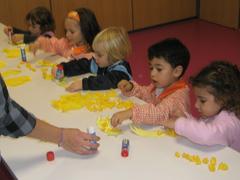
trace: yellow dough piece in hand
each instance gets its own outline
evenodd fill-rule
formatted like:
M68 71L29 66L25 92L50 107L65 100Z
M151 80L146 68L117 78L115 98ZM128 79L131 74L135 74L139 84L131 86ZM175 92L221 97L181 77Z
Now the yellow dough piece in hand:
M110 118L108 116L106 117L101 117L97 119L97 125L100 130L110 136L116 136L122 133L122 130L118 128L114 128L112 127L110 122Z

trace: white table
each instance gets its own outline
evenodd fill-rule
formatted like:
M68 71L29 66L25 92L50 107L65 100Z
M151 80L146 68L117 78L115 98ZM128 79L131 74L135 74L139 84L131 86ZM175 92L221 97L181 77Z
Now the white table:
M93 113L83 109L66 113L62 113L54 109L49 102L54 99L58 99L60 95L65 94L65 90L54 83L50 81L43 80L40 71L34 72L27 71L23 73L32 76L32 81L22 86L9 89L10 96L29 111L48 122L57 126L81 128L81 130L85 130L90 126L95 126L97 133L101 138L99 151L96 155L90 156L82 156L68 152L54 144L43 142L26 137L15 139L7 137L0 137L0 146L1 154L19 179L26 180L61 179L110 180L137 179L135 180L157 179L172 180L180 178L186 180L201 179L208 180L236 180L240 179L240 172L239 168L240 162L240 154L227 147L213 146L215 147L207 147L194 144L184 138L179 137L175 138L170 137L150 138L145 138L137 136L131 132L126 124L122 127L125 132L117 137L108 136L101 132L96 127L96 119L100 116L111 115L118 109L107 110L103 112ZM230 169L225 172L222 171L210 172L206 165L195 165L187 161L182 158L178 159L174 155L176 151L192 154L196 154L202 157L208 157L215 156L218 160L228 163ZM125 158L121 157L120 153L121 149L121 143L123 138L128 138L130 141L130 152L129 157ZM0 53L0 59L8 61L8 66L0 71L16 66L21 58L7 60L2 52ZM12 46L7 44L7 39L2 32L2 25L0 25L0 49ZM50 162L46 160L46 152L54 151L56 156L54 161ZM34 58L31 56L29 60L33 62L40 58L47 55L41 54ZM64 59L55 56L50 58L60 61Z

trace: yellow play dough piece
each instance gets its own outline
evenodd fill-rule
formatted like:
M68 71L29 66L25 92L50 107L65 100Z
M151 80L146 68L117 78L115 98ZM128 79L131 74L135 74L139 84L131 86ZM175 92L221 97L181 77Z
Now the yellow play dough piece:
M227 171L228 169L228 165L226 163L222 162L218 165L218 170Z
M45 67L51 67L55 66L55 63L52 63L51 60L41 59L43 60L40 60L36 63L40 66Z
M114 128L112 127L110 122L110 118L108 116L106 117L101 117L97 119L97 125L100 130L110 136L116 136L122 133L122 130L118 128Z
M17 75L21 73L21 70L15 69L12 69L5 71L1 73L4 78L6 78L13 75Z
M0 69L6 67L6 62L5 62L1 60L0 61Z
M35 72L36 70L30 63L26 62L25 65L26 63L26 68L27 68L32 71Z
M175 137L176 135L176 134L173 130L169 129L164 130L166 131L162 130L145 130L139 127L132 125L130 125L130 128L132 131L133 132L137 135L144 137L159 137L167 135L170 136Z
M199 165L204 164L202 165L207 165L210 172L215 172L216 170L223 171L227 171L229 168L227 163L221 162L217 167L217 158L215 157L211 157L209 161L209 158L205 157L206 158L202 158L198 155L192 155L184 152L181 156L179 152L175 152L175 157L179 158L182 157L182 158L194 163L196 164L194 165ZM217 169L215 168L218 167Z
M108 108L110 109L115 107L118 108L128 108L133 105L133 103L129 101L124 101L117 97L117 93L113 90L108 90L110 91L98 92L91 92L81 93L83 92L72 94L63 95L57 100L53 100L52 102L52 106L58 110L64 112L72 110L80 109L84 107L88 109L89 111L93 112L97 112L102 111Z
M48 80L52 80L53 78L51 72L50 74L48 68L44 68L46 67L39 69L41 70L43 79Z
M21 57L21 55L20 48L16 48L10 49L6 48L4 49L3 50L3 51L5 54L7 58L16 58ZM26 53L29 52L29 48L27 46L25 49Z
M15 87L18 86L22 85L32 80L31 79L29 76L19 76L21 77L17 77L6 79L5 81L7 86Z

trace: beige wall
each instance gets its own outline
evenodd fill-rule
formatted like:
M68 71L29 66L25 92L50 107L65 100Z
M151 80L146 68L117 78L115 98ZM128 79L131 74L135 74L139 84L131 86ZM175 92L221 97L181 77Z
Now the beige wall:
M239 8L240 10L239 0L201 0L200 3L200 18L215 23L223 25L228 27L235 28L239 28Z
M52 9L53 13L56 18L56 24L58 28L57 30L57 34L62 34L64 33L63 24L66 15L68 11L81 7L85 7L90 9L94 12L101 27L104 28L110 26L122 26L126 28L128 30L132 30L132 25L131 0L80 0L82 1L76 0L51 0L52 4Z
M151 26L183 19L196 16L196 0L0 0L0 22L6 24L15 26L19 28L27 28L24 20L27 12L37 6L44 6L51 9L56 22L56 31L58 36L64 36L64 28L63 23L66 15L68 11L81 7L85 7L91 9L95 13L101 27L104 28L110 26L121 26L125 27L128 31L135 30Z
M8 25L13 25L20 28L26 28L25 19L26 14L32 9L38 6L44 6L50 9L50 5L49 1L51 0L0 0L0 22L5 24Z
M133 0L133 5L134 29L137 29L155 25L174 21L196 16L196 1L194 0Z

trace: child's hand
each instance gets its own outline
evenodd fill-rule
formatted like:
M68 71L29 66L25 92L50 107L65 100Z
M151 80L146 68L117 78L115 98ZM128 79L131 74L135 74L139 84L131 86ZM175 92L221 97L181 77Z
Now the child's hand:
M12 35L11 39L13 44L18 44L23 43L24 35L22 34L16 34Z
M55 79L56 78L57 66L53 66L51 72L53 78Z
M70 84L71 85L67 87L66 90L70 92L74 92L82 89L82 80L78 80L74 82Z
M29 44L29 50L35 55L38 49L40 49L40 43L36 42Z
M186 117L186 114L178 109L174 111L173 110L173 114L172 119L176 120L177 118L182 117Z
M128 110L118 112L113 114L113 116L111 118L111 124L114 128L115 127L119 125L125 120L130 119L132 116L132 109L128 109Z
M120 89L123 94L131 91L133 87L133 84L130 82L126 80L121 80L118 84L118 88Z
M51 72L53 78L56 79L60 80L60 79L64 78L64 71L62 71L59 73L57 73L58 69L58 64L57 66L53 66Z
M4 27L4 33L8 36L10 35L8 34L13 32L13 28L11 26L8 26Z

